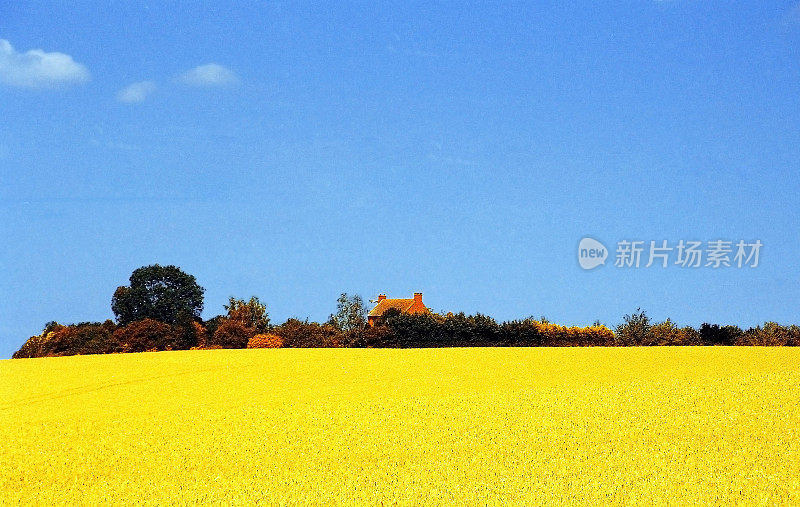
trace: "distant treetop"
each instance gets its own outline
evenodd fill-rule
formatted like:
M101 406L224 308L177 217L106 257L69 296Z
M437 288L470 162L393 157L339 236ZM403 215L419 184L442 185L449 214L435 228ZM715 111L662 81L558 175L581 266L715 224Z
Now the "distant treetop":
M135 269L130 277L130 286L118 286L112 298L111 307L120 325L149 318L169 324L175 324L199 318L203 308L203 297L204 289L198 285L194 276L185 273L176 266L161 266L156 264Z

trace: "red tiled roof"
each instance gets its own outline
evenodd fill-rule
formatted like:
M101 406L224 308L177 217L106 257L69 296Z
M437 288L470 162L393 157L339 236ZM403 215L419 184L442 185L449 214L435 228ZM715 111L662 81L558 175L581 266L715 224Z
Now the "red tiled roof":
M369 312L368 316L377 317L382 316L384 312L391 308L395 308L402 312L408 311L414 303L414 299L410 298L408 299L383 299Z

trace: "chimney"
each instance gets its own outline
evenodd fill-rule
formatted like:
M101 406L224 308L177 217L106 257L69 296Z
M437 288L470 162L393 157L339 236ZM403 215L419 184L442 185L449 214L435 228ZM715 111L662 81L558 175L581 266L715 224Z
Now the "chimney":
M422 303L422 294L421 292L417 292L415 293L414 294L414 299L415 303Z
M386 295L385 294L381 294L378 296L378 300L379 302L384 300L386 299Z

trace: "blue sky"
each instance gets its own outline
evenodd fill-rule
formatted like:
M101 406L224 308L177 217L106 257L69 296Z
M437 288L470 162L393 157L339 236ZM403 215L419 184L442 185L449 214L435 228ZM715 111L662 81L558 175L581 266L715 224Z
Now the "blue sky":
M340 292L407 297L418 290L432 309L487 313L500 320L535 315L566 324L615 323L640 306L654 318L695 325L708 321L750 326L768 320L800 323L798 282L800 166L800 5L796 2L720 2L672 1L474 4L261 2L225 8L173 2L80 2L77 8L58 2L4 3L0 11L0 357L7 357L48 321L71 322L111 319L110 297L136 267L154 263L179 265L206 288L205 318L221 313L228 297L260 296L275 322L292 316L326 320ZM617 240L760 240L764 244L758 268L615 268L612 262L588 272L578 267L577 243L588 234L613 250Z

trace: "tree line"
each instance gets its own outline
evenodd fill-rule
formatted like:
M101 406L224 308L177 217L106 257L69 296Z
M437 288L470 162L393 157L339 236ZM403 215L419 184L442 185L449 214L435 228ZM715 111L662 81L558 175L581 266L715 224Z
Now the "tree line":
M201 319L204 290L195 279L175 266L155 265L140 267L132 273L127 286L117 287L110 304L116 320L65 325L48 322L40 334L30 337L12 357L17 358L173 350L228 348L333 347L377 347L552 346L620 346L741 345L794 346L800 345L800 326L785 326L772 322L745 330L735 326L704 323L698 328L677 326L671 320L655 323L640 309L624 318L613 330L598 322L588 327L564 326L531 317L499 323L491 317L482 314L446 313L403 314L394 308L386 312L380 326L367 327L367 309L360 296L343 294L338 298L336 311L324 324L292 318L278 325L271 323L266 305L254 296L247 300L231 297L224 307L225 313L206 320Z

